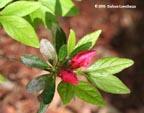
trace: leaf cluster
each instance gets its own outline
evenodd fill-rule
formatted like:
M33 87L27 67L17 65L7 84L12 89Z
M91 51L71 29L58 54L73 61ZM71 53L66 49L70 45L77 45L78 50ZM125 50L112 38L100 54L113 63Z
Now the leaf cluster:
M15 40L20 42L25 45L37 48L39 48L39 40L35 30L35 28L39 23L39 22L49 29L52 29L53 24L57 24L57 17L60 16L71 16L77 14L78 11L71 0L40 0L36 1L30 0L16 0L18 1L10 0L0 0L0 23L3 27L5 31L9 36ZM59 29L55 31L58 32L59 32L60 29Z
M124 58L112 57L106 57L98 60L94 62L94 63L84 70L80 68L74 71L78 74L76 75L84 76L86 79L86 81L80 81L79 85L74 85L61 81L58 85L57 89L60 96L64 104L68 104L73 98L77 97L89 103L101 106L105 105L105 102L100 92L98 91L101 90L109 93L118 94L126 94L130 93L130 91L126 85L117 77L113 74L116 74L125 69L133 65L133 61L129 59ZM76 37L75 33L71 28L67 43L62 43L62 39L58 40L56 44L59 42L62 44L59 45L61 45L59 49L55 47L57 51L58 57L57 63L58 65L55 65L54 70L57 69L56 71L51 70L51 66L44 61L36 57L32 56L25 56L21 57L23 63L29 66L38 68L50 71L50 75L41 76L31 81L28 85L28 90L33 92L37 92L44 91L39 95L46 95L41 97L45 100L42 104L49 104L49 102L51 102L54 95L55 90L55 77L57 76L58 72L57 70L59 70L59 64L63 66L67 67L67 64L70 59L79 52L85 50L89 50L93 48L97 40L101 33L101 30L98 30L87 35L83 37L76 43ZM51 80L47 80L50 82L43 82L43 77L49 79L50 76ZM66 38L65 35L64 34L62 38ZM49 87L44 84L48 83ZM44 89L48 87L47 91ZM64 31L61 31L63 35ZM64 39L64 42L65 42L66 39ZM48 47L47 50L49 50ZM52 75L55 74L54 76Z

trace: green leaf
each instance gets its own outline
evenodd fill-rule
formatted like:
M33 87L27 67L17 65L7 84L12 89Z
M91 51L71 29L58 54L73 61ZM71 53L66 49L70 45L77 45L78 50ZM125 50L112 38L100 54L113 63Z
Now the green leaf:
M58 88L58 92L64 104L65 104L69 103L74 96L74 86L70 84L62 82L60 84L59 82Z
M58 16L72 16L78 13L78 12L77 8L76 8L71 0L38 0L51 11L49 12Z
M55 84L54 80L51 75L45 74L47 75L42 75L38 77L33 79L33 80L29 82L27 86L27 90L30 92L35 92L37 93L43 90L42 94L39 96L41 96L40 107L38 111L38 113L44 113L46 110L48 106L48 105L52 100L54 95L55 89Z
M29 1L17 1L12 3L6 7L1 11L1 15L8 16L21 16L19 17L25 16L31 13L39 8L41 4L39 2Z
M32 47L39 48L39 43L38 38L32 26L24 19L20 17L12 16L0 16L0 21L3 26L5 30L8 34L9 35L14 39L24 44Z
M75 88L76 97L77 96L81 99L89 103L101 106L103 106L105 103L101 95L97 89L90 84L86 82L80 82L79 85L78 84Z
M6 5L12 1L14 0L0 0L0 8L2 8Z
M33 22L34 22L38 19L42 20L41 21L45 26L46 27L50 29L51 29L53 23L56 23L56 17L52 14L48 12L50 12L48 8L42 5L41 4L40 8L31 13L30 16Z
M66 35L62 28L61 29L58 25L54 24L56 25L53 25L53 30L55 43L55 47L58 54L59 52L59 50L61 47L62 46L65 44L66 44Z
M76 40L75 32L71 29L70 32L68 40L67 47L68 55L70 55L70 54L73 50L75 48Z
M126 94L130 93L130 90L126 87L128 86L126 86L116 77L112 75L100 74L96 74L92 73L88 75L88 79L94 83L97 87L106 92L112 93L115 94Z
M45 113L47 109L48 105L48 104L43 103L43 101L39 103L41 104L38 106L40 106L38 112L36 113Z
M42 75L35 78L30 81L27 85L27 91L31 93L40 93L40 91L44 90L49 79L48 75L49 76L51 75L46 74L44 75Z
M78 47L86 43L90 42L93 44L88 48L90 49L94 46L102 31L101 30L97 30L97 31L91 33L87 35L82 38L80 39L82 40L79 40L76 46L77 47Z
M40 19L45 25L45 15L46 11L45 7L41 5L41 7L30 14L30 19L31 17L32 22L35 22L36 19Z
M66 45L64 45L60 48L58 56L59 60L59 61L63 61L65 59L67 55L67 49Z
M114 74L119 72L126 68L131 67L129 66L133 65L134 62L132 60L124 58L110 57L106 57L108 58L103 58L97 61L87 69L88 72L103 73L105 73Z
M23 55L25 56L21 56L21 59L22 63L28 66L42 69L47 69L49 67L47 63L46 63L38 57L33 55Z
M84 43L86 44L81 45L74 49L72 53L70 54L70 58L77 54L79 52L84 50L88 50L91 45L91 42L87 42L89 43Z
M57 24L57 20L56 16L48 12L46 12L45 17L45 24L46 28L51 29L52 29L53 25L56 24Z
M55 90L55 82L53 78L54 77L49 77L49 79L48 80L45 88L41 95L43 103L45 104L49 104L52 100L54 96Z
M4 83L6 81L6 77L5 79L1 73L0 76L0 83Z

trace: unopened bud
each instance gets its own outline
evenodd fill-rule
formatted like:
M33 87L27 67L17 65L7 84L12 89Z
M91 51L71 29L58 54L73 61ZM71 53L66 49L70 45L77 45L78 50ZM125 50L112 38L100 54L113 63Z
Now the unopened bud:
M49 41L46 39L42 39L40 42L40 50L41 54L45 56L46 59L51 60L56 60L57 56L56 58L56 52L53 46L50 42L51 41Z

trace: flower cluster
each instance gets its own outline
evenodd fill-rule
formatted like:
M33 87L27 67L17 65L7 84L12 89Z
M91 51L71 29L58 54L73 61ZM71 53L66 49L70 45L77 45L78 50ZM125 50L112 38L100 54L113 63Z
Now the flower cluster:
M77 54L71 59L69 63L70 67L69 69L61 69L59 73L59 77L61 77L61 79L65 82L69 83L73 85L77 85L79 82L75 72L73 71L76 69L80 68L85 67L85 68L89 66L91 63L96 54L97 53L93 50L89 50L85 51L82 51Z

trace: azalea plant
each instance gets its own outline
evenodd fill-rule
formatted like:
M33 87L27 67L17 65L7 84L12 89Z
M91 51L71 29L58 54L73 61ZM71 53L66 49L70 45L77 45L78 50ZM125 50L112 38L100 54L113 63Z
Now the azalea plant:
M129 59L124 58L112 57L108 57L97 60L95 60L96 54L96 50L92 49L96 42L101 32L101 30L96 31L85 36L76 43L76 39L75 34L73 30L70 30L70 32L67 43L61 46L57 54L55 47L51 43L51 42L46 39L42 39L40 43L40 51L43 56L45 60L40 59L36 56L30 55L25 55L21 57L21 61L25 64L29 66L39 68L47 71L47 74L38 77L29 82L27 86L28 91L30 92L37 93L40 98L41 105L40 110L46 108L47 105L52 101L56 88L56 77L61 78L61 82L58 84L57 89L60 96L62 100L63 104L68 104L73 98L77 97L89 103L101 106L105 105L105 102L100 93L98 90L99 89L109 93L118 94L126 94L130 93L130 90L115 76L113 75L132 65L133 61ZM81 76L84 76L85 79L81 79Z
M40 102L40 107L38 113L44 113L47 107L51 102L54 96L55 91L57 90L62 100L63 104L68 104L73 98L77 97L89 103L100 106L104 106L105 102L99 90L115 94L127 94L131 92L127 87L119 78L113 75L132 65L133 65L133 61L129 59L125 58L111 57L107 57L96 60L96 56L97 52L93 49L97 40L100 35L102 31L101 30L97 30L83 37L78 41L76 43L76 37L75 32L71 29L68 37L66 37L65 33L58 23L57 18L60 16L64 17L76 15L78 11L77 9L71 0L50 0L26 1L22 0L18 1L8 0L0 0L0 22L6 32L14 39L28 46L39 48L40 52L43 57L42 59L37 56L27 54L22 56L21 57L21 62L26 65L32 67L41 69L46 71L46 74L37 77L33 79L28 83L27 88L29 92L37 94L38 98ZM44 25L44 27L50 30L52 35L52 39L51 43L48 39L42 39L39 44L38 38L36 34L35 29L39 24L39 23ZM61 79L61 82L56 86L57 77Z

